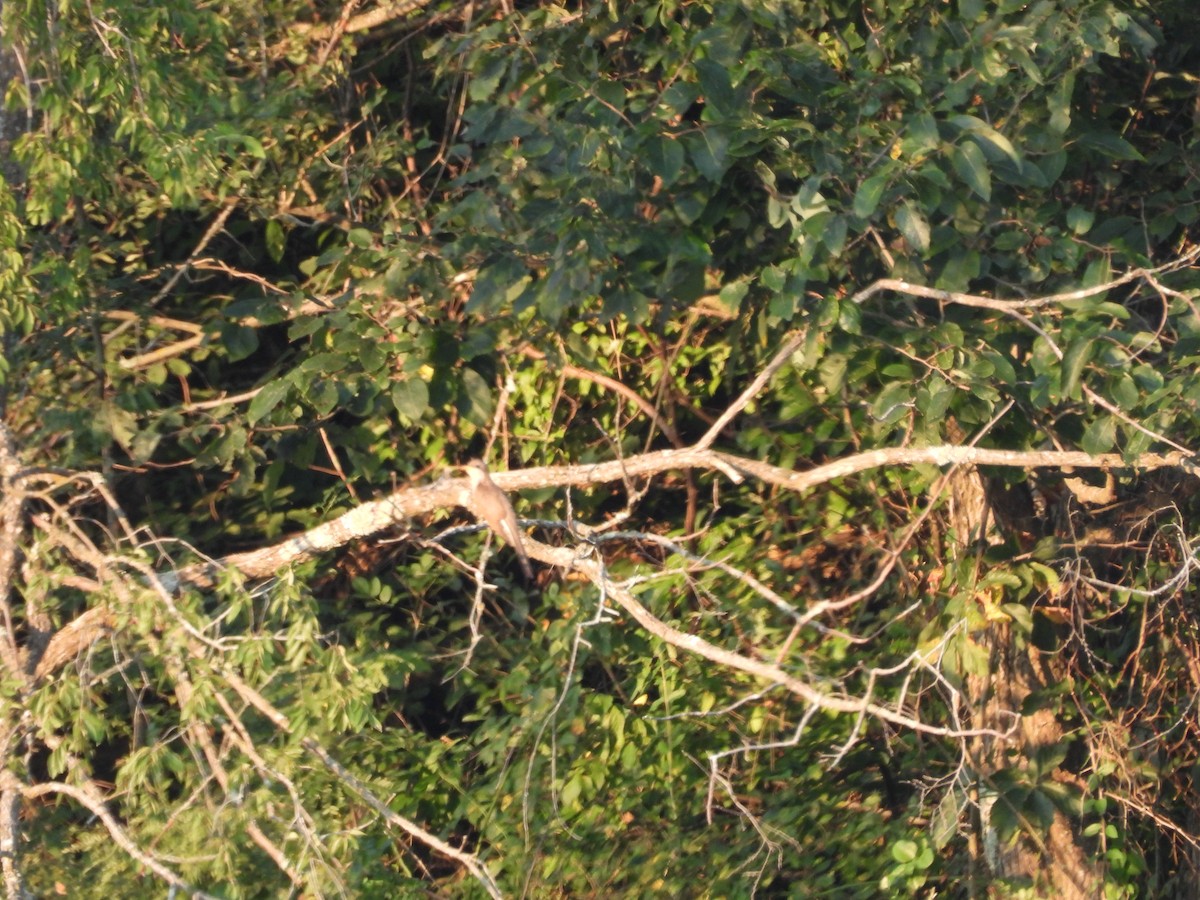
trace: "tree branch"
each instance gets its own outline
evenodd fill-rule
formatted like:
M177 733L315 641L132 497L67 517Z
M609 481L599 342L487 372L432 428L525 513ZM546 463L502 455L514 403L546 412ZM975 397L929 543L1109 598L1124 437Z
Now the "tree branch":
M1140 280L1152 281L1158 276L1185 268L1200 260L1200 244L1185 254L1158 267L1132 269L1117 278L1097 285L1035 298L1016 300L1006 300L928 287L897 279L887 278L877 280L856 293L850 298L851 302L861 304L875 294L887 291L1005 313L1033 310L1056 306L1093 297L1120 286Z
M491 897L497 900L502 896L494 880L484 864L474 855L455 848L410 820L396 813L369 789L366 784L343 766L322 746L312 738L300 737L300 744L316 757L344 784L384 819L443 855L458 862L470 871ZM226 669L220 669L221 676L242 699L268 718L278 729L290 735L294 734L289 718L234 673Z
M93 788L87 789L62 782L50 781L26 787L22 793L28 800L49 794L59 794L71 797L87 809L102 822L115 843L131 857L153 872L175 890L183 891L189 896L203 900L220 900L220 898L193 887L154 857L140 848L129 836L108 810L103 799Z

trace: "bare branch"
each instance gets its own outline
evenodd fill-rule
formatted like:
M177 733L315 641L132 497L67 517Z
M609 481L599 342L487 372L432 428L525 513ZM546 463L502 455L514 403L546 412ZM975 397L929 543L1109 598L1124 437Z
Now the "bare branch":
M778 369L783 366L804 343L808 333L801 331L790 338L754 380L718 418L695 446L699 449L708 449L723 430L762 389Z
M681 440L677 432L670 422L663 418L657 408L635 391L617 379L567 363L558 364L550 363L553 367L557 368L565 375L579 380L590 381L621 395L637 406L668 439L675 446L681 446ZM524 346L520 352L527 357L536 360L546 360L546 354L530 346Z
M453 847L417 824L393 811L362 781L338 762L326 749L313 739L302 736L300 743L309 752L315 756L344 784L385 820L399 828L429 847L464 866L480 883L491 897L498 899L502 896L497 885L484 864L474 855ZM290 719L232 671L221 670L221 675L240 697L265 716L279 729L293 735Z
M542 560L583 573L649 632L667 643L729 668L747 673L770 684L778 684L808 703L828 712L839 713L866 714L902 727L930 735L956 737L979 735L1005 737L1008 733L989 729L963 729L929 725L909 715L872 702L869 696L860 698L818 689L780 667L721 648L696 635L682 632L651 614L625 586L612 581L601 562L581 558L576 548L558 548L536 543ZM1019 718L1014 713L1014 727Z
M314 26L307 23L297 23L292 26L293 31L316 40L325 40L336 39L337 35L343 32L351 34L365 32L401 18L409 17L430 5L433 0L393 0L393 2L385 2L375 8L354 16L346 15L356 4L349 4L335 25ZM458 7L466 6L469 0L460 0Z
M1129 283L1141 280L1153 282L1157 276L1176 271L1191 265L1200 259L1200 244L1185 254L1156 268L1135 268L1116 278L1101 284L1041 297L1018 300L1006 300L933 288L893 278L878 279L849 298L854 303L862 303L877 293L888 291L965 306L992 310L1007 314L1056 306L1093 297Z
M493 480L503 491L561 486L587 487L686 468L730 470L797 492L870 469L889 466L938 465L985 465L1020 468L1066 468L1145 471L1162 468L1179 468L1196 473L1195 463L1181 452L1141 454L1128 458L1116 453L1092 454L1081 451L1018 451L951 445L924 447L886 448L864 452L801 472L730 454L701 448L657 451L602 463L562 467L541 467L492 473ZM252 578L270 577L281 567L337 549L353 540L368 537L411 518L465 504L466 478L442 478L432 484L402 489L381 500L365 503L333 520L272 546L228 556L211 565L187 569L174 576L163 575L163 584L172 591L183 582L208 584L217 568L229 566Z

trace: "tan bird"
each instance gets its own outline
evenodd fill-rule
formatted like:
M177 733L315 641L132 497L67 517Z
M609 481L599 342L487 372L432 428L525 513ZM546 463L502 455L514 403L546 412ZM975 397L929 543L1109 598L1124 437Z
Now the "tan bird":
M533 574L523 542L523 535L514 509L506 494L493 482L483 461L475 458L462 468L470 481L469 510L498 537L513 548L517 555L526 580L533 581Z

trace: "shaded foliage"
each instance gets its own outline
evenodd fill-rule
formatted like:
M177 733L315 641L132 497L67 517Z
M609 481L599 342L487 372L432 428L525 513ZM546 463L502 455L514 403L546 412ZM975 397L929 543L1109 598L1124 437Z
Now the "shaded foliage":
M498 442L512 464L586 462L697 439L760 370L787 331L804 330L806 343L719 444L794 469L876 447L981 440L992 447L1136 453L1197 440L1196 270L1014 315L890 293L854 299L876 277L992 296L1036 296L1101 284L1128 268L1157 265L1195 246L1198 49L1187 3L653 2L478 8L428 3L418 19L330 37L338 10L279 2L251 4L5 3L3 26L28 75L8 85L8 107L29 121L13 152L24 178L0 191L0 320L4 416L30 463L99 472L124 507L147 568L252 548L317 524ZM462 672L454 661L470 642L475 583L428 543L350 543L251 592L237 580L178 598L177 615L146 591L131 600L63 582L72 564L63 547L30 545L21 595L40 596L56 628L103 602L123 610L113 637L28 696L6 683L6 700L31 712L29 781L90 776L116 787L112 805L137 842L170 857L188 881L231 897L277 891L288 879L246 832L256 822L286 848L299 892L385 896L463 877L428 848L404 845L329 772L304 762L299 735L319 740L408 817L481 854L510 893L780 895L873 896L994 878L966 835L983 827L965 799L960 746L806 710L763 684L672 649L628 624L596 624L598 593L566 579L520 588L493 557L483 637ZM640 599L677 628L750 655L782 654L810 682L897 696L901 683L875 684L877 671L938 647L937 676L962 689L990 665L986 634L1003 623L1010 646L1057 657L1057 681L1022 710L1051 709L1064 735L1042 755L988 774L1000 838L1045 834L1057 810L1070 816L1113 897L1147 884L1164 896L1194 886L1191 675L1197 656L1186 593L1195 539L1191 478L1121 475L1111 511L1083 509L1059 473L988 473L995 496L1037 492L1042 512L1018 511L991 546L964 547L930 494L940 472L919 467L858 474L806 496L694 474L660 478L636 505L637 528L676 543L621 543L608 560L615 575L653 570ZM28 886L39 894L84 876L99 892L143 878L145 872L68 800L42 798L27 819ZM876 586L870 598L796 631L750 584L714 567L691 571L682 551L734 563L800 606ZM72 509L98 546L121 524L101 494L89 494ZM625 494L575 491L570 514L596 524L626 505ZM288 736L229 689L233 671L291 719ZM564 494L545 490L518 499L521 514L566 519ZM195 654L173 626L183 620L224 643L220 659ZM656 407L657 423L596 380L568 368L613 377ZM224 782L196 749L199 727L229 754ZM949 714L934 678L913 682L931 722ZM261 759L219 737L241 715ZM897 562L879 581L882 549Z

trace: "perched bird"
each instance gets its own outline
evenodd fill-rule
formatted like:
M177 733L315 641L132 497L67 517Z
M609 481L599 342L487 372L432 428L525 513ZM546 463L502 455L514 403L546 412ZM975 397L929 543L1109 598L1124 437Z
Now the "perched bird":
M470 482L470 491L468 509L497 536L512 547L517 555L526 580L533 581L533 574L523 542L523 536L513 507L507 496L491 479L485 464L481 459L474 459L462 468Z

